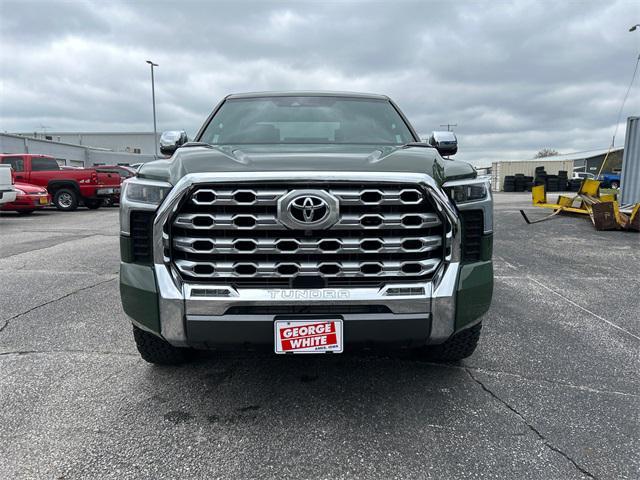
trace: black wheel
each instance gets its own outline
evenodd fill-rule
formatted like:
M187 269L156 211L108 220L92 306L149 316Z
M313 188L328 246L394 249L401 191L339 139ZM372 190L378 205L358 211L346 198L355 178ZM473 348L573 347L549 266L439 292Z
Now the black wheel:
M76 192L70 189L61 189L56 191L54 195L53 202L57 209L63 211L73 211L77 209L78 205L78 196Z
M25 216L33 214L35 210L17 210L17 213L21 216Z
M89 209L95 210L96 209L100 208L103 204L103 200L99 199L88 199L84 200L84 205Z
M619 182L617 181L613 181L612 180L610 188L611 187L613 189L618 189L619 187Z
M473 327L463 330L450 338L442 344L425 347L424 351L422 356L427 359L433 361L449 362L456 361L466 358L473 354L477 346L479 340L482 327L481 322Z
M161 365L178 365L184 363L189 359L191 351L189 349L174 347L164 340L152 334L133 326L133 333L137 348L142 358L149 363Z

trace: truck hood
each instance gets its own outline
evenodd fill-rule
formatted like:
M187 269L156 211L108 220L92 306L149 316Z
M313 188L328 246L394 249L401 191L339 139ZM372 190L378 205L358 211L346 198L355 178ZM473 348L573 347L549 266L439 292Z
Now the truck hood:
M358 145L280 145L228 145L216 147L182 147L169 159L145 163L138 172L139 177L167 181L174 185L185 175L195 173L236 172L243 178L242 174L270 171L284 172L293 171L309 171L354 172L358 171L420 173L430 175L439 185L448 180L476 177L476 173L472 166L465 162L443 159L434 148L415 146L409 147Z

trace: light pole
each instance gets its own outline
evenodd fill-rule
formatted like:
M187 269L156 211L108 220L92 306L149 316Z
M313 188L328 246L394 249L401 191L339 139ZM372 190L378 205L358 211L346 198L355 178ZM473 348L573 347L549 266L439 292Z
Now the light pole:
M154 136L155 158L158 158L158 142L157 136L156 113L155 95L154 74L154 67L157 67L158 65L149 60L145 61L150 65L151 71L152 94L153 112Z

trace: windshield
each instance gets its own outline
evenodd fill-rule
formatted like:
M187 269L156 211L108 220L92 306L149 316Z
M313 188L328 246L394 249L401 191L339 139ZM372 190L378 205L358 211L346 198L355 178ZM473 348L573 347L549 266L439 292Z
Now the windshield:
M380 99L312 96L292 97L275 97L228 99L220 108L205 130L200 141L212 144L350 144L401 145L415 140L403 119L388 100Z

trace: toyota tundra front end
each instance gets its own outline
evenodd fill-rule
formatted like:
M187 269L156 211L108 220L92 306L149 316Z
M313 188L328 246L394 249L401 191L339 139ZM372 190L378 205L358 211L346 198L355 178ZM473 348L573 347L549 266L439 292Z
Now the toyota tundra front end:
M172 157L143 165L137 176L124 182L121 203L121 294L124 310L132 320L137 346L144 360L168 365L185 361L192 349L250 349L268 347L276 353L336 353L362 347L388 346L418 349L431 359L456 360L470 355L477 345L483 314L489 309L492 293L492 200L488 180L478 177L470 165L441 157L452 148L423 143L395 104L385 96L345 93L295 92L231 95L221 101L192 142L184 143L184 135L167 135L170 141L162 147Z

